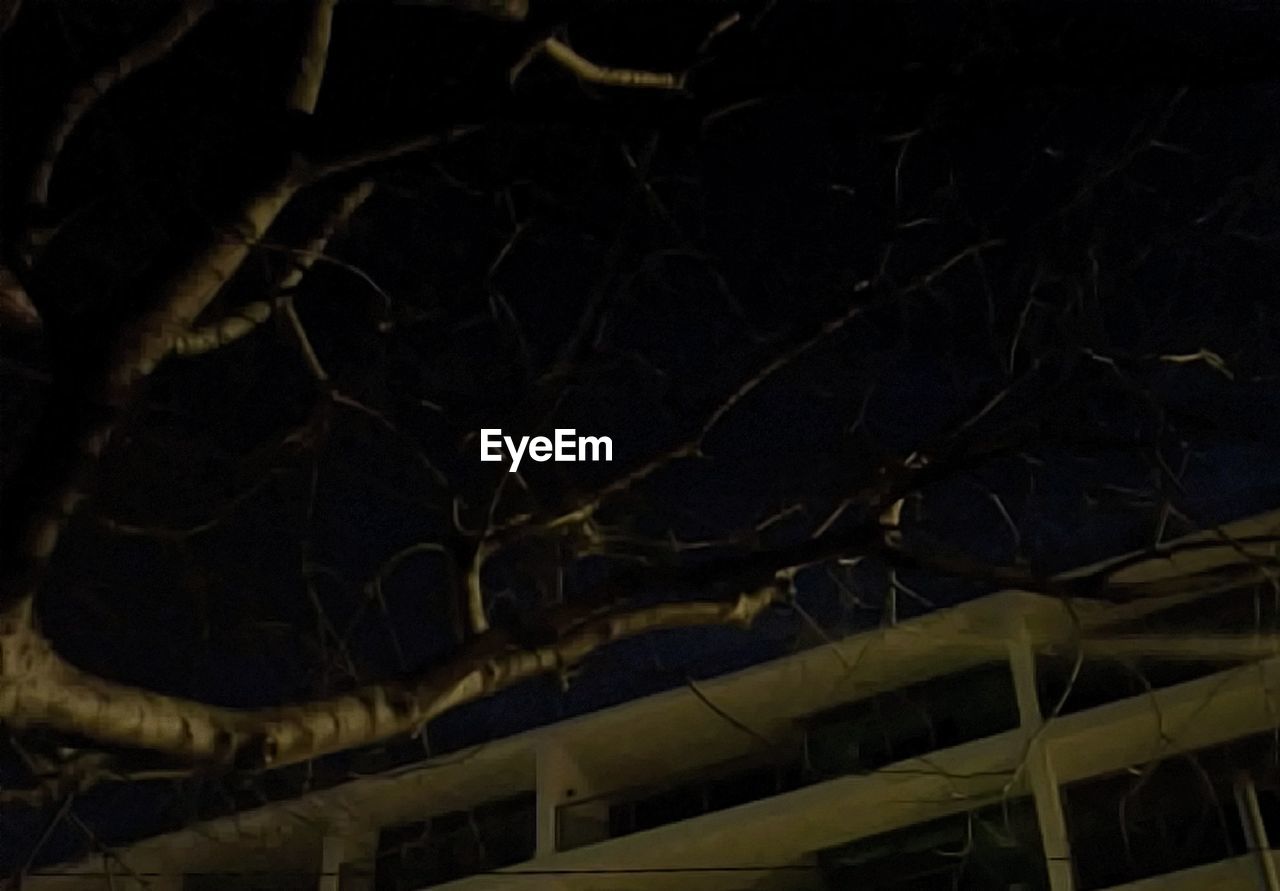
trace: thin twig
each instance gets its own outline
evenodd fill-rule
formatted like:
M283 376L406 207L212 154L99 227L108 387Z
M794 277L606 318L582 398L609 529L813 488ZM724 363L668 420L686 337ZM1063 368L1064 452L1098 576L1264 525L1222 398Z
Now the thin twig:
M79 123L94 105L108 92L136 72L166 57L176 44L194 28L213 7L213 0L186 0L178 11L157 33L107 64L73 89L61 115L47 138L29 189L28 202L37 215L48 205L50 183L59 157L67 141Z

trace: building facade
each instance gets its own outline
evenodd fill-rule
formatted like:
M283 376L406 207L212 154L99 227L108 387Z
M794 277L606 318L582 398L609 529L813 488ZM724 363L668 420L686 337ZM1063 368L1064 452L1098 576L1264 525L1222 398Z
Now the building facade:
M23 886L58 891L135 888L497 891L668 889L675 891L924 891L965 889L1037 891L1280 890L1271 838L1280 839L1280 580L1274 577L1280 513L1248 519L1124 565L1117 578L1166 585L1167 591L1122 602L1072 601L1011 590L813 648L782 659L280 803L144 841L125 850L33 874Z

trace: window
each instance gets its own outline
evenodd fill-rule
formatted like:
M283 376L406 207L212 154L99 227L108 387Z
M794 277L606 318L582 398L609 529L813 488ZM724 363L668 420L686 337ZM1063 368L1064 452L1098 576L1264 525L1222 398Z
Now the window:
M1077 656L1067 647L1062 653L1037 657L1037 686L1042 709L1047 713L1061 703L1060 714L1068 714L1204 677L1241 664L1241 658L1217 657L1212 651L1201 658L1155 658L1148 656L1083 660L1073 682ZM1146 635L1198 636L1218 634L1249 634L1280 629L1279 604L1273 594L1256 586L1246 586L1214 595L1212 602L1198 599L1101 630L1097 633L1121 639Z
M799 756L779 763L741 763L721 766L693 777L682 778L660 787L628 790L603 797L575 802L561 806L558 812L559 850L567 850L692 818L780 794L800 787L805 782Z
M1063 795L1079 891L1086 891L1165 874L1246 853L1244 826L1235 796L1235 784L1245 777L1255 785L1268 838L1277 830L1275 796L1277 769L1275 738L1269 734L1167 759L1124 772L1093 778L1064 787Z
M1037 656L1037 689L1042 712L1049 714L1057 707L1059 715L1070 714L1207 676L1239 664L1235 662L1195 660L1161 660L1145 658L1126 660L1087 659L1082 661L1077 672L1075 656Z
M1117 633L1189 633L1196 634L1269 631L1280 630L1280 604L1269 584L1246 584L1214 594L1211 601L1199 598L1169 607L1113 629Z
M1012 679L1007 663L998 663L951 674L875 696L814 716L806 729L806 762L814 779L871 771L898 761L1014 729L1019 721Z
M828 888L834 891L1015 891L1042 891L1049 886L1034 807L1030 799L1019 799L877 835L818 853L818 861Z
M386 829L380 834L374 887L379 891L408 891L519 863L532 858L536 844L535 795L530 792L463 811L458 811L421 821Z

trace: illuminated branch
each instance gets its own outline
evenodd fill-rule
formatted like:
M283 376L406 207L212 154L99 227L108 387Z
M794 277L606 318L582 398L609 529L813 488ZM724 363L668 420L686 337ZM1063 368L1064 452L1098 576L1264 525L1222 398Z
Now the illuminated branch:
M64 662L34 631L28 631L20 646L25 673L0 677L0 717L18 727L42 727L78 734L103 742L148 750L190 762L256 768L281 766L414 732L427 722L463 704L486 697L526 680L566 670L609 644L646 633L677 628L726 625L747 627L781 596L777 585L769 584L729 600L667 603L628 611L613 611L570 628L556 643L529 649L508 649L506 635L489 633L447 665L409 682L373 685L346 694L299 705L249 710L223 708L149 692L87 674Z
M217 527L246 503L258 495L274 479L274 472L263 475L255 482L228 500L207 519L187 526L157 525L144 525L104 516L95 517L96 522L105 530L115 535L150 538L174 542L182 542L205 533Z
M285 295L274 303L266 300L252 302L237 309L226 317L210 324L197 327L175 339L173 351L179 355L198 355L215 350L250 333L270 318L278 302L291 300L289 293L297 288L305 275L323 254L330 240L373 191L373 182L365 180L347 191L316 234L303 248L299 249L287 271L274 288Z
M310 170L311 179L320 179L363 167L384 162L451 143L479 130L479 125L458 125L439 131L407 137L371 147L332 157L313 158Z
M192 30L213 7L213 0L187 0L173 17L154 35L94 73L91 77L74 88L44 146L30 186L28 200L32 211L37 218L48 205L50 183L59 157L72 132L87 113L106 93L136 72L164 58L184 36ZM24 247L28 253L37 245L29 243ZM28 234L29 241L36 233Z
M538 520L527 514L517 516L498 528L500 532L513 536L553 530L581 523L591 518L609 498L624 492L676 461L700 456L707 437L743 400L778 373L790 366L872 309L929 287L939 278L964 260L975 256L985 249L1003 244L1002 240L993 239L971 244L899 289L863 303L856 303L826 321L815 333L791 346L770 360L720 402L690 439L666 450L635 469L607 484L573 509L550 519Z
M22 750L15 740L11 741L35 781L28 787L16 787L0 790L0 805L22 804L31 807L50 807L79 795L100 784L111 782L139 782L180 779L191 775L192 769L126 771L119 769L114 757L105 753L92 751L79 752L66 761L50 763L48 759L37 758Z
M470 630L474 634L482 634L490 630L485 608L481 576L486 560L500 549L491 539L485 538L478 543L472 561L466 575L467 613Z
M316 381L327 389L330 379L329 375L320 360L298 314L291 298L287 296L280 300L280 308L294 336L309 372Z
M473 633L481 633L488 628L481 575L485 562L513 540L551 533L587 524L610 498L625 492L677 461L701 456L705 439L736 406L772 377L845 328L877 304L898 299L929 286L956 265L986 249L1003 243L996 239L971 244L901 288L866 303L856 303L824 323L816 332L777 355L726 397L709 415L693 437L663 452L596 491L572 509L549 518L538 518L531 514L521 514L495 526L491 519L466 575L466 593L470 625ZM925 464L904 466L862 494L861 501L892 511L925 468ZM771 569L782 570L840 554L838 542L834 551L828 537L816 536L796 553L775 556ZM860 547L879 547L883 529L879 521L869 529L855 532ZM937 474L939 468L930 466L929 473Z
M42 324L41 317L19 280L8 267L0 265L0 327L8 327L28 331L40 328Z
M85 404L54 404L45 434L50 441L35 440L16 479L24 488L6 504L3 573L0 577L0 676L11 677L22 671L21 647L10 639L31 622L33 598L66 523L87 496L88 483L116 427L123 408L135 398L138 384L155 370L230 279L306 180L303 160L295 155L277 180L243 200L232 222L230 237L216 237L200 249L158 291L150 309L120 332L107 354L107 367L98 379L84 382ZM159 57L190 27L171 25L168 40L153 39L146 54L136 51L116 67L123 71ZM323 70L328 42L307 40L307 60L300 64L299 83L312 84ZM316 16L321 17L328 0L316 0ZM308 92L295 85L290 96ZM204 6L184 7L190 12Z
M583 57L566 44L553 37L536 44L512 70L509 79L513 84L530 61L540 53L544 53L559 65L583 81L600 85L632 88L679 89L684 86L684 76L671 73L601 66Z
M338 204L326 219L317 235L298 253L288 272L278 285L279 290L287 292L294 290L301 282L305 274L321 256L335 233L348 222L357 209L367 200L374 190L374 183L365 179L346 192Z
M256 301L238 308L235 312L215 322L194 328L190 332L176 337L173 346L174 353L183 356L199 355L213 351L254 331L272 315L273 307L269 301Z
M332 19L336 0L315 0L311 9L311 17L305 40L305 46L298 63L298 71L287 104L291 110L308 114L314 113L323 79L332 29Z
M243 204L235 239L219 240L206 247L162 289L160 298L149 313L122 331L110 351L107 369L100 379L85 383L90 405L56 404L50 408L63 419L47 428L51 441L34 440L27 459L32 466L13 478L28 490L15 496L7 507L19 515L9 520L15 528L6 528L4 576L0 580L0 676L16 670L4 639L17 626L31 621L31 602L67 521L86 497L89 481L117 425L123 407L133 400L137 385L153 371L244 260L255 243L296 192L299 183L290 176L251 198Z

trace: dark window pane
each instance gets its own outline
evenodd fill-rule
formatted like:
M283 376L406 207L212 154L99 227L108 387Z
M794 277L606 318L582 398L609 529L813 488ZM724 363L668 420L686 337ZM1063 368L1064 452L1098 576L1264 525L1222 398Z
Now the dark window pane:
M564 850L661 826L770 797L798 788L805 782L801 758L797 755L780 763L759 763L718 765L696 775L675 779L665 786L626 790L607 796L575 802L561 806L558 813L560 850Z
M1110 629L1115 634L1168 633L1208 634L1213 633L1248 633L1280 627L1280 603L1268 585L1245 585L1215 594L1212 609L1206 609L1204 601L1198 599L1170 607Z
M375 884L378 891L408 891L519 863L533 858L536 842L535 798L532 792L479 806L469 811L454 812L423 821L387 828L380 834Z
M1064 804L1071 840L1071 854L1080 891L1107 887L1215 862L1244 852L1244 837L1233 789L1235 772L1224 748L1166 760L1139 770L1094 778L1064 787Z
M875 770L888 764L1013 729L1019 722L1011 674L1003 662L953 674L871 697L818 715L811 719L806 735L807 765L816 778Z
M1075 656L1042 656L1037 659L1037 675L1038 693L1042 709L1047 714L1069 714L1189 681L1221 671L1239 663L1234 662L1185 660L1169 661L1139 659L1123 662L1111 660L1084 660L1077 671Z

